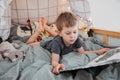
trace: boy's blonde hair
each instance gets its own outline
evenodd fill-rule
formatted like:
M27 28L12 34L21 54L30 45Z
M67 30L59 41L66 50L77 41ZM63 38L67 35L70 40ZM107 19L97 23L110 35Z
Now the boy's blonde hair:
M58 16L58 17L56 21L56 25L58 30L61 31L63 27L72 27L76 25L78 20L77 21L77 17L73 14L70 12L64 12L62 13Z

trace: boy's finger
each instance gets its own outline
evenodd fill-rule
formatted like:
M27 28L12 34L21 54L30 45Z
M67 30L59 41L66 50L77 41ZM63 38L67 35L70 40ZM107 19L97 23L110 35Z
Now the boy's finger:
M63 63L61 66L62 71L63 70L64 70L65 67Z
M53 73L57 75L59 74L58 70L57 69L53 69Z

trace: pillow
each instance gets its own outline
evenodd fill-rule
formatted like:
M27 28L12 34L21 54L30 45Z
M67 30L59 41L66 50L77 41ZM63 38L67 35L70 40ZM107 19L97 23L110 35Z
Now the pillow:
M8 37L10 33L11 21L11 10L9 5L12 0L0 0L0 38L1 36L3 40L6 40Z
M30 35L26 35L22 36L24 35L20 36L18 33L19 27L21 25L12 25L14 26L10 28L10 34L8 40L9 42L13 42L15 40L19 40L23 42L25 42L29 39Z
M31 36L31 32L28 26L25 25L21 26L23 25L18 25L17 30L17 35L21 37L27 36Z

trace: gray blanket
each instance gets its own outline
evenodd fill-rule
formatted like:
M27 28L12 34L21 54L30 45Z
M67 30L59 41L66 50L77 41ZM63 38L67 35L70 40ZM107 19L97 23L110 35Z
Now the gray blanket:
M114 64L110 64L108 67L104 68L104 70L102 69L99 74L95 75L91 71L95 69L88 68L86 69L83 67L89 63L89 62L99 56L95 54L79 54L76 52L72 52L62 57L64 58L60 61L65 65L65 70L62 70L59 75L56 75L52 73L52 67L50 63L51 61L51 53L50 53L46 50L39 46L30 47L24 43L17 41L15 42L20 45L20 50L23 50L26 54L27 55L23 58L15 62L3 61L5 62L0 62L0 80L116 80L120 80L119 76L120 70L118 66L119 66L118 64L112 65ZM102 48L104 46L99 45L95 43L91 40L86 40L84 46L86 50L94 50ZM97 67L94 68L97 69ZM111 78L112 76L112 79Z

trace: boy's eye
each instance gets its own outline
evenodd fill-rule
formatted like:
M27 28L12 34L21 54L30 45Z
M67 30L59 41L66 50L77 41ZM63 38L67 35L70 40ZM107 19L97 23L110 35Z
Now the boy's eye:
M66 35L70 35L72 33L70 32L66 32ZM76 34L78 32L74 31L73 33Z
M75 32L72 33L76 34L76 30Z

